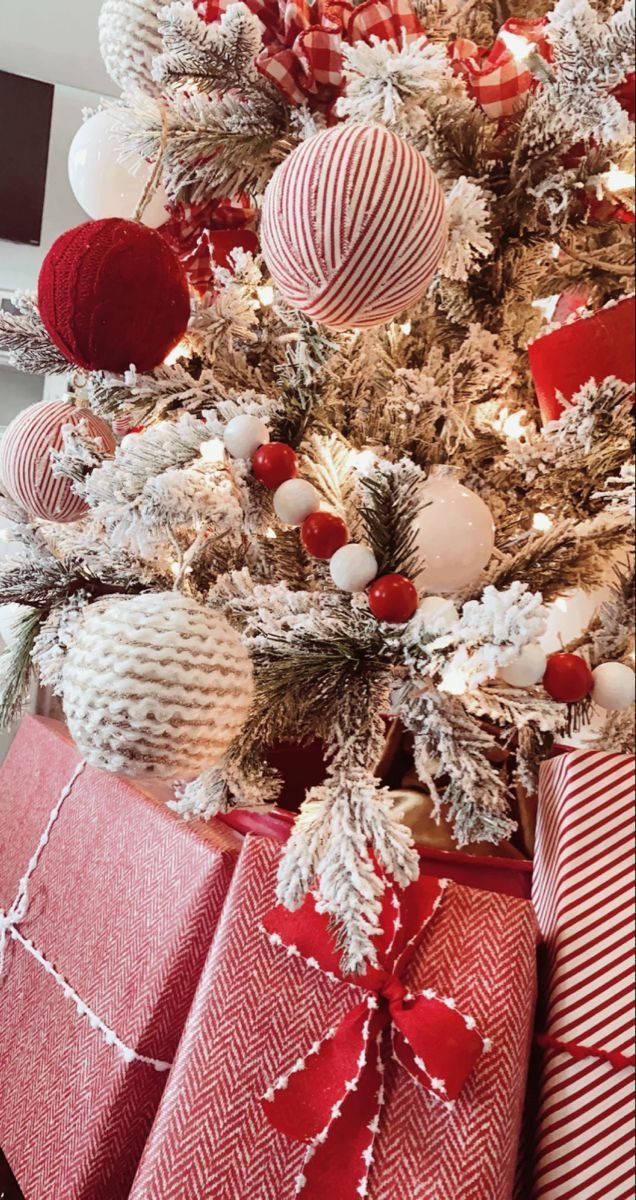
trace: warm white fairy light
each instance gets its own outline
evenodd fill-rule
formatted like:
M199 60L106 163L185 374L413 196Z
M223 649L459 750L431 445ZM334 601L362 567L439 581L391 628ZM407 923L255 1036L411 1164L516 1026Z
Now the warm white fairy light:
M406 336L410 335L412 328L412 322L408 320L401 324L400 325L400 329L402 333Z
M181 570L181 565L177 561L173 561L170 565L170 571L176 579L179 575Z
M257 288L257 293L258 299L262 307L266 308L272 305L274 301L274 288L269 285L262 285Z
M464 672L458 668L452 668L444 674L440 687L441 691L457 696L463 695L467 690L467 678Z
M559 298L559 292L550 296L536 299L532 303L532 307L540 311L545 320L550 322L553 318Z
M566 597L561 596L557 598L554 602L555 607L562 613L567 613L568 609L568 602Z
M621 169L617 165L612 163L609 169L600 176L606 190L615 193L634 190L636 186L636 177L634 173Z
M553 526L553 521L546 513L540 512L534 513L533 522L533 528L538 531L545 532L549 531Z
M0 542L7 543L11 540L11 535L9 530L5 529L0 529Z
M225 452L223 444L220 439L215 438L203 443L200 448L201 457L207 462L212 463L219 463L223 461Z
M182 339L170 352L163 361L163 365L168 366L174 365L178 360L179 358L187 356L189 353L188 342Z
M277 533L275 529L271 526L266 529L265 534L266 537L271 540L275 540L277 537Z
M501 39L514 58L515 62L520 63L525 63L534 49L534 44L518 34L502 29L499 35Z
M497 419L494 423L494 427L505 434L509 438L516 440L520 440L525 434L525 419L527 415L524 409L511 414L506 406L500 412Z
M362 474L368 473L373 467L376 461L376 455L373 449L367 449L360 451L352 451L350 457L352 465Z

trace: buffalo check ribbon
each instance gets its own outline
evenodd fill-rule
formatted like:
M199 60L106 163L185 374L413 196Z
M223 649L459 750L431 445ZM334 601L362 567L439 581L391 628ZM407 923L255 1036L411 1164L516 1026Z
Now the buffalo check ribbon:
M270 1124L290 1139L305 1142L308 1148L302 1172L296 1179L296 1192L306 1200L355 1200L368 1194L368 1181L385 1097L383 1077L387 1055L391 1055L414 1080L450 1109L481 1055L490 1045L477 1031L475 1019L460 1012L453 998L438 995L433 989L411 992L404 978L416 948L442 900L448 881L421 877L405 889L387 886L380 920L376 962L360 975L344 975L327 914L319 913L311 896L295 914L279 906L265 917L263 927L271 943L334 981L347 984L357 995L342 1021L328 1028L266 1092L262 1102Z
M470 40L459 38L451 46L451 59L456 72L464 77L469 94L490 119L496 120L510 115L523 106L530 91L536 85L536 81L523 56L515 56L510 47L511 38L522 48L525 42L528 52L533 49L548 62L552 53L546 36L547 20L543 18L538 19L510 18L502 26L491 50L479 47Z

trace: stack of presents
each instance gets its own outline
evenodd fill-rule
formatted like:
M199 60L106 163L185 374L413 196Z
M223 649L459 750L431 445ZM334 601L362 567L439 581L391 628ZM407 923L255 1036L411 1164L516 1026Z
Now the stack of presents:
M293 818L284 812L185 823L166 806L166 796L84 766L61 724L29 716L23 723L0 775L0 1143L5 1161L4 1195L36 1200L313 1200L625 1200L633 1195L633 977L634 763L627 755L568 749L542 765L533 861L517 853L466 855L444 845L421 845L421 878L405 890L387 889L375 965L362 976L343 976L332 931L309 899L296 914L276 907L277 864Z

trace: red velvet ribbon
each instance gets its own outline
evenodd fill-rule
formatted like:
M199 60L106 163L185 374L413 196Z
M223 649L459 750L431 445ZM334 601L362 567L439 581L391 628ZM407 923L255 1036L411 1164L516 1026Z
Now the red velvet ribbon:
M311 896L295 914L280 907L269 913L263 923L272 943L333 979L352 988L352 1006L340 1023L330 1028L271 1086L262 1101L270 1123L285 1136L309 1145L303 1169L296 1182L305 1200L356 1200L365 1195L384 1099L383 1077L386 1058L391 1053L412 1078L449 1107L455 1101L487 1044L477 1030L474 1019L459 1012L453 998L439 996L431 989L411 993L405 980L407 969L423 933L442 900L447 881L422 876L405 890L388 885L384 897L377 940L377 962L360 975L344 975L327 914L319 913Z
M636 1067L636 1055L627 1055L618 1050L608 1051L600 1047L587 1045L573 1041L566 1041L558 1039L549 1034L537 1035L536 1041L541 1048L566 1053L576 1060L581 1060L587 1058L594 1058L607 1064L618 1070Z

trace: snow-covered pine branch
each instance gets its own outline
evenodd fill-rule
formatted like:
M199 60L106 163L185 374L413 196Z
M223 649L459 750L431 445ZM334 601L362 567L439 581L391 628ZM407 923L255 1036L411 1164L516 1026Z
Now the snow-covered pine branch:
M218 88L240 88L243 93L258 79L253 60L262 46L263 25L242 2L233 3L221 16L219 20L209 24L199 17L191 3L174 2L159 9L159 28L163 43L163 51L153 62L153 77L162 86L186 86L190 89L210 93Z

